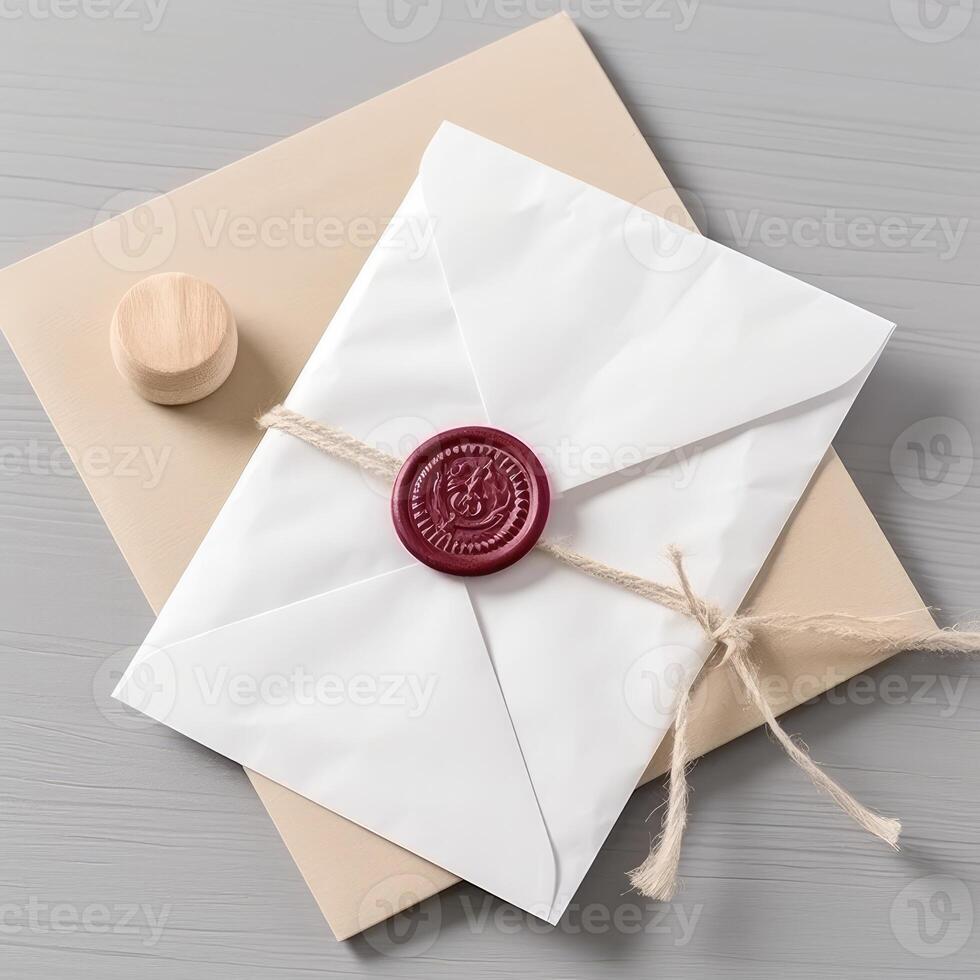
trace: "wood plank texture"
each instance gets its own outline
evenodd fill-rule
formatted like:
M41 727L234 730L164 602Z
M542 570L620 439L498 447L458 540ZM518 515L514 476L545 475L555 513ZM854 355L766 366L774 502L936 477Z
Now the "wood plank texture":
M151 624L151 614L16 363L0 340L0 977L14 980L359 977L602 977L865 978L973 976L980 957L980 772L976 766L980 693L977 663L904 656L796 711L789 719L817 756L864 801L905 818L906 848L897 856L862 839L757 730L698 763L680 898L663 908L623 894L622 872L646 844L663 787L647 786L629 805L562 924L553 931L464 885L349 943L335 943L241 770L158 725L135 722L107 698L112 680ZM922 594L950 621L980 612L980 326L980 15L967 0L945 6L933 0L567 0L579 23L704 232L728 244L898 321L899 331L839 436L837 447ZM147 196L185 182L559 9L551 0L142 0L5 0L0 11L0 266L13 262Z

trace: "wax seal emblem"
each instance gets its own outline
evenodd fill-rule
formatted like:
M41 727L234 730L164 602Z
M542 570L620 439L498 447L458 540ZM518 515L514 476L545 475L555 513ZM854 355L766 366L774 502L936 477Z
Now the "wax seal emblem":
M518 439L494 428L472 426L445 431L421 444L404 463L396 479L392 496L392 513L396 532L407 549L420 561L442 572L469 576L500 571L523 557L537 542L549 513L550 495L545 471L532 451Z

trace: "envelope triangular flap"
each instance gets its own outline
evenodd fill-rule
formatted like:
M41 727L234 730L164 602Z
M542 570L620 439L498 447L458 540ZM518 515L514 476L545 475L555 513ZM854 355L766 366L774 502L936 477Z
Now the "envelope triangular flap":
M856 377L878 354L892 327L883 319L653 215L618 198L452 124L444 123L425 152L419 174L439 256L491 424L516 434L541 453L556 490L565 490L638 462L696 442L825 393Z
M142 648L141 669L127 671L114 696L181 733L458 874L471 875L480 886L523 907L548 909L555 887L555 859L498 684L462 582L416 563L346 587L295 602L161 648ZM479 854L512 854L513 866L474 858L471 836L480 842ZM469 834L444 832L465 822Z

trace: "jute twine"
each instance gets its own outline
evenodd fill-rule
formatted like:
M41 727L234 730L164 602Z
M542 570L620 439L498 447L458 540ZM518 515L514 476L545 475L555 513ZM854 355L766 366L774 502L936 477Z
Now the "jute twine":
M897 850L901 826L899 820L883 817L864 806L819 767L804 748L783 729L762 692L758 673L749 655L755 634L817 634L871 648L882 654L903 651L939 653L968 653L980 650L980 633L951 628L908 631L908 623L902 616L862 617L840 613L755 615L749 612L728 615L695 593L686 573L681 551L676 546L667 550L678 584L672 587L631 573L580 554L555 541L541 540L535 547L556 560L604 582L620 587L695 621L714 647L700 675L724 665L731 665L749 697L790 759L858 825ZM632 887L650 899L670 900L676 892L681 848L688 810L689 723L693 686L680 695L675 715L673 744L669 773L669 794L660 836L641 865L627 873ZM279 405L257 420L262 429L276 428L375 475L394 480L403 462L342 431L315 421Z

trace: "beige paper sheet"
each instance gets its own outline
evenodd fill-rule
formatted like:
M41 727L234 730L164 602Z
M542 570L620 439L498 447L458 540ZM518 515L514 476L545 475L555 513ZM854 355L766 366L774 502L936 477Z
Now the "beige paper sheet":
M111 474L108 467L82 467L82 477L152 607L159 610L260 439L253 416L284 396L414 176L423 147L445 118L678 221L683 209L656 160L570 18L558 15L175 191L132 217L102 225L0 272L0 325L69 452L81 459L92 449L120 453L138 447L167 462L161 482ZM756 606L804 611L831 608L881 614L923 607L922 603L836 456L829 454L755 588ZM241 333L237 368L221 390L198 404L169 409L143 402L117 377L109 354L108 325L117 299L139 278L165 269L188 272L214 282L233 307ZM451 875L261 777L249 775L336 936L346 938L456 880ZM820 641L793 639L779 649L759 649L763 674L786 677L780 710L794 706L867 667L873 658ZM707 752L759 724L730 679L719 672L710 681L697 722L696 748ZM320 222L322 243L311 247L309 232L282 233L283 222L308 223ZM647 774L663 771L663 748Z

